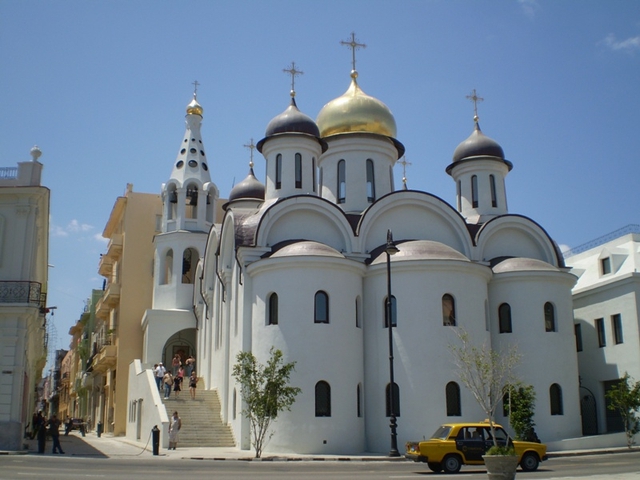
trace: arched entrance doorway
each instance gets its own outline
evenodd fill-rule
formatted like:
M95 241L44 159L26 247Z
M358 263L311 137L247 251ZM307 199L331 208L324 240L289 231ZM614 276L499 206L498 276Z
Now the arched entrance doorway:
M170 368L173 357L178 354L183 364L190 355L196 356L196 329L191 328L180 331L171 336L164 345L162 356L164 365Z

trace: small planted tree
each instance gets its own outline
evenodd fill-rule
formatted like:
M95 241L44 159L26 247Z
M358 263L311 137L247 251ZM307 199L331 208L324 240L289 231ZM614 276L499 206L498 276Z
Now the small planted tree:
M259 363L251 352L238 352L232 374L240 384L241 392L245 407L241 413L250 420L252 442L255 452L255 457L260 459L265 442L274 434L270 430L271 423L276 419L279 412L290 409L301 389L297 387L289 386L290 376L295 366L295 362L283 363L283 352L272 347L270 351L270 357L265 365Z
M514 345L504 352L498 352L485 344L478 346L472 343L467 332L463 329L457 329L458 336L460 341L459 345L451 345L450 349L454 357L454 361L458 369L458 375L462 383L472 394L488 419L493 439L495 450L499 449L495 434L495 413L500 403L506 385L514 381L514 370L521 358L516 346Z
M630 448L635 444L634 437L640 430L640 426L637 414L638 409L640 409L640 381L634 383L626 371L624 375L617 385L608 391L605 396L609 401L608 409L613 410L617 410L621 416L627 440L627 446Z
M535 425L533 419L535 407L535 400L536 396L533 386L519 383L507 385L503 401L505 411L509 416L510 424L514 431L516 439L525 441L540 442L534 429Z

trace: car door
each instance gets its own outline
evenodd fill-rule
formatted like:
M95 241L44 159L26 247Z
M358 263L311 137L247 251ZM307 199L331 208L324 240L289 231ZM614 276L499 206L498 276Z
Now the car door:
M482 462L482 457L485 452L485 441L482 428L469 427L465 427L460 430L456 439L456 446L458 450L462 452L467 462Z

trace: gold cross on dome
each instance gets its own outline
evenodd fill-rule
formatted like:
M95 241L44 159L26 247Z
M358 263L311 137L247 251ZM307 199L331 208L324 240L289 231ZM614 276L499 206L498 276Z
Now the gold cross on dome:
M474 103L474 120L477 122L479 118L478 116L477 107L477 103L482 101L485 99L483 98L478 96L475 89L474 88L471 95L467 95L466 98L470 100Z
M250 168L253 168L254 164L253 159L253 152L256 147L256 146L254 143L253 139L252 137L249 144L244 144L243 146L250 149Z
M406 190L407 189L406 180L407 182L406 175L406 166L408 165L412 165L412 163L407 161L405 156L403 156L401 161L397 162L402 165L403 169L403 176L402 180L404 189Z
M283 72L291 75L291 96L294 97L295 95L295 78L297 75L301 75L305 72L296 70L295 66L295 62L292 61L290 67L286 69L283 69Z
M366 44L357 43L354 32L351 32L351 41L340 41L341 45L345 45L352 49L352 71L356 72L356 62L355 51L360 48L366 48Z
M194 97L197 96L197 89L200 84L196 79L195 81L191 83L194 85Z

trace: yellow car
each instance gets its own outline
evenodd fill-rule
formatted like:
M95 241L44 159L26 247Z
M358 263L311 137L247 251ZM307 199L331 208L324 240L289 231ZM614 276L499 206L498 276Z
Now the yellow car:
M457 473L463 465L484 465L482 457L488 449L494 445L490 427L488 422L480 422L478 423L454 423L441 425L430 439L419 442L407 442L405 457L418 462L425 462L433 472ZM498 445L503 446L512 444L518 457L518 462L523 471L533 471L537 469L540 462L547 459L546 450L546 445L539 443L511 440L506 431L499 425L494 423L495 435Z

